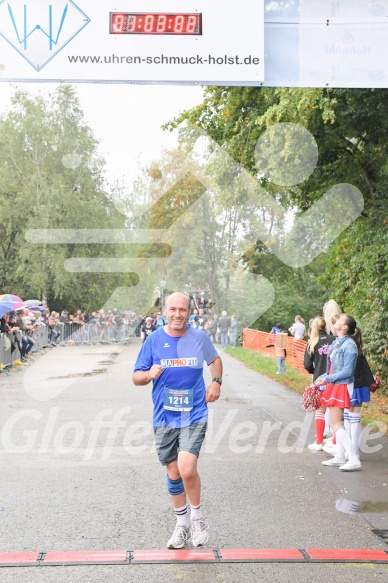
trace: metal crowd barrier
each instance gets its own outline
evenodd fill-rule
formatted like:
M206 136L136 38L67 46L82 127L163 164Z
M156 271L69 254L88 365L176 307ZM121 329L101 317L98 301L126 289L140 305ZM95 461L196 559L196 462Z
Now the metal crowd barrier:
M0 334L0 373L9 374L9 369L13 367L20 369L19 365L14 364L21 360L21 350L22 342L21 337L19 339L13 335L9 338L11 345L6 347L7 342L5 341L6 334ZM37 352L49 345L49 328L46 326L37 327L30 336L35 343L29 353ZM21 332L21 336L28 337L29 336L25 332ZM12 352L12 345L13 344L15 348Z
M85 345L106 344L119 344L128 343L131 336L134 336L135 328L125 325L119 327L114 325L104 326L100 326L96 322L92 322L83 325L75 324L58 324L53 329L60 334L57 341L61 346L65 346L85 344Z
M115 344L124 344L129 342L131 337L136 336L136 329L137 325L130 326L126 325L120 326L99 326L95 321L84 325L74 324L58 324L52 329L59 334L54 343L64 346L78 345ZM16 339L12 338L15 349L11 351L12 346L6 347L5 334L0 334L0 373L9 374L9 369L13 367L19 368L14 363L21 360L21 353L19 347L21 347L21 340L17 344ZM49 326L43 325L34 330L30 336L35 343L29 353L29 354L37 352L51 345L54 339ZM24 332L22 332L23 337L28 335Z
M3 340L3 334L0 334L0 364L5 364L6 357L5 356L5 348Z
M35 343L31 351L32 352L40 351L39 350L48 346L49 342L49 330L48 326L44 325L34 330L31 336Z
M113 344L122 344L128 343L131 337L135 336L135 332L136 326L121 325L123 326L109 325L111 326L104 326L99 329L100 336L99 337L98 342L102 343Z
M57 342L62 346L67 346L77 344L89 344L90 346L88 327L86 324L85 326L74 324L59 324L54 327L55 331L59 332L60 336L58 337Z
M11 352L11 344L8 348L6 347L5 334L0 334L0 373L10 374L8 369L12 367L14 361L20 360L21 356L18 347L16 347L14 352Z

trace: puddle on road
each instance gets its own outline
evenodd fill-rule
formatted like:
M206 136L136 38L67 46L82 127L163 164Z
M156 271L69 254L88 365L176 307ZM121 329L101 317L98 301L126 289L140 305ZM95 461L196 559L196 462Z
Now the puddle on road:
M344 513L348 514L369 513L381 513L388 512L388 502L382 501L365 501L359 502L342 498L336 499L335 505L336 509Z
M67 375L51 377L48 377L48 380L56 380L60 379L77 378L93 376L106 373L107 369L105 368L103 369L94 369L94 370L82 373L72 373Z
M54 380L74 378L78 378L94 376L101 374L107 373L107 368L100 368L98 369L94 369L91 371L80 373L71 373L66 375L60 376L53 376L48 378L47 380ZM109 357L113 359L121 353L118 352L109 352L105 353L99 353L97 356L105 356ZM102 360L96 364L103 365L110 365L114 364L114 360ZM97 353L83 353L83 355L87 355L96 356L96 354Z
M83 353L83 356L103 356L114 357L119 355L121 353L117 352L109 352L105 353Z

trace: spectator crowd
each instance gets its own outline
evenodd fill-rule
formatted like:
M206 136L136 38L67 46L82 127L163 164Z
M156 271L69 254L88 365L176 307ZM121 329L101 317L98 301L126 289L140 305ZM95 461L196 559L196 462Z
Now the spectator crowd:
M59 344L82 343L110 343L127 341L130 336L140 336L144 342L151 333L166 323L163 313L152 310L152 315L143 316L138 315L133 311L121 311L117 309L92 311L78 309L71 313L65 309L60 312L52 310L37 301L38 305L31 307L23 306L5 313L0 320L0 338L3 344L3 348L10 350L12 359L19 354L22 364L29 365L29 355L42 346L37 346L37 339L38 333L44 332L44 346L55 347ZM215 314L203 303L197 308L193 307L199 304L192 301L192 313L189 320L189 325L195 328L204 330L214 343L221 344L224 349L228 346L236 347L237 339L237 320L235 315L229 317L226 311L222 311L221 318Z
M211 339L214 343L221 344L222 348L227 348L229 344L232 348L236 348L237 338L237 320L235 314L229 318L226 311L222 311L222 315L220 318L205 307L201 307L193 309L188 321L188 325L193 328L203 330ZM159 326L163 326L167 323L161 312L158 312L154 318L149 316L141 321L141 336L144 342L153 331L157 330Z
M100 342L116 342L125 341L130 335L139 334L139 323L141 319L133 311L121 312L117 309L88 312L79 309L72 313L67 310L60 312L52 311L47 307L40 305L32 308L21 307L4 314L0 321L0 334L4 349L11 351L11 357L19 353L22 364L29 365L28 358L36 345L38 333L45 331L45 346L54 347L60 343L83 342L95 343Z

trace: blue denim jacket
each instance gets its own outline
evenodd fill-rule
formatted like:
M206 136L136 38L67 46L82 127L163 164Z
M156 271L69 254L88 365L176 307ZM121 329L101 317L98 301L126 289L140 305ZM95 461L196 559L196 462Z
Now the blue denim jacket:
M343 338L337 338L330 347L327 358L327 373L321 376L328 382L334 384L346 384L354 382L354 376L358 351L357 345L348 335ZM330 363L330 354L335 350L332 361L332 373L328 374Z

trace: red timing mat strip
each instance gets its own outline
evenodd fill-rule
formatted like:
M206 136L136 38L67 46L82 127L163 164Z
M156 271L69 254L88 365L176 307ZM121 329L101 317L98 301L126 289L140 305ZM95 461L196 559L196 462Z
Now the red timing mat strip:
M303 561L305 560L301 552L297 549L270 549L220 549L221 560L229 561L236 561L275 560L279 559L282 560L294 560Z
M361 561L365 562L372 561L388 561L388 554L383 550L373 550L351 549L311 549L307 548L306 551L312 560L327 561L344 561L348 562L357 561Z
M42 561L42 565L53 564L113 564L128 563L128 555L127 551L65 551L63 552L53 551L46 553Z
M179 549L177 550L165 550L161 551L149 550L142 550L144 551L135 550L133 554L132 563L170 562L215 562L217 561L215 553L211 550L195 550Z
M0 553L0 566L5 566L10 565L15 566L26 565L31 566L37 563L39 557L39 553L35 552L11 552L7 553Z
M6 552L0 553L0 567L35 567L53 565L67 566L72 565L88 565L107 564L111 565L165 563L212 563L233 562L237 563L250 562L277 562L318 563L359 562L388 564L388 551L382 550L354 549L275 549L267 548L265 549L223 549L217 550L201 549L164 550L106 551L64 551L34 552Z

